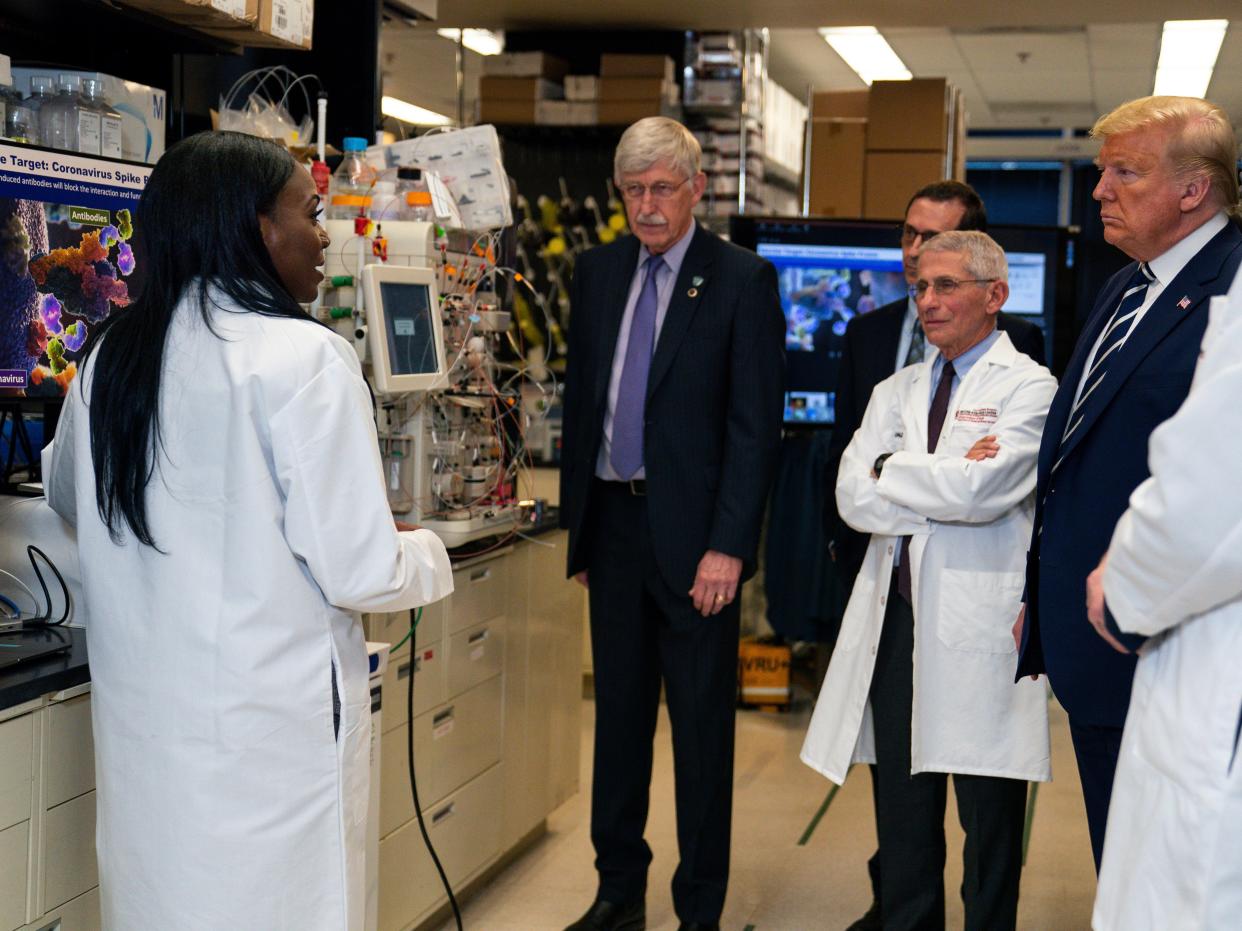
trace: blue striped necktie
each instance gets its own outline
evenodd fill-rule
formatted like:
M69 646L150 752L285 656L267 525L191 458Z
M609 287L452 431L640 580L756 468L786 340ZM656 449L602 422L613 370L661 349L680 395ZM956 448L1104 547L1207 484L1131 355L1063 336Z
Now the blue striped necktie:
M1117 358L1134 327L1138 313L1146 298L1148 287L1156 279L1146 263L1140 264L1127 283L1119 304L1106 329L1088 369L1088 373L1082 384L1082 390L1071 411L1061 442L1062 447L1082 422L1086 403L1106 377L1111 363Z

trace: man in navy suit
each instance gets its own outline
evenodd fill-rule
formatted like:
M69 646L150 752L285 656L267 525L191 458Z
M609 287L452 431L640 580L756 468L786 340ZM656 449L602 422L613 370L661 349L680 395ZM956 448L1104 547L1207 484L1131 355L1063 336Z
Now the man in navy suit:
M1189 389L1207 320L1209 297L1226 293L1242 260L1242 233L1228 218L1238 205L1237 146L1229 118L1219 107L1197 98L1151 97L1128 102L1099 120L1091 133L1104 141L1096 161L1101 175L1093 195L1099 202L1106 240L1135 260L1106 284L1081 334L1046 421L1039 457L1034 530L1028 558L1026 600L1013 629L1020 651L1017 676L1047 673L1055 694L1068 713L1098 871L1111 792L1135 666L1136 639L1111 645L1097 635L1086 616L1086 578L1101 560L1132 491L1148 477L1148 435L1179 408Z
M922 361L928 350L912 297L904 297L871 312L854 317L847 326L836 386L834 420L826 473L828 487L826 515L832 560L843 591L850 592L861 567L870 537L851 528L841 520L836 510L835 485L842 455L862 420L874 387L906 365ZM984 204L973 188L962 182L947 180L926 185L911 196L899 234L906 284L913 287L918 277L917 265L923 246L937 234L955 230L987 231L987 216ZM996 315L998 329L1007 331L1016 349L1045 365L1043 332L1033 323L1002 311ZM847 931L879 931L883 926L880 896L879 851L867 863L873 889L872 907Z
M596 899L571 931L635 931L645 926L646 873L652 854L644 838L654 737L662 683L672 730L680 861L671 886L681 929L718 929L728 876L741 584L753 574L761 521L779 450L783 404L785 326L772 264L696 226L692 212L707 185L695 136L675 121L657 117L638 121L623 134L615 156L615 177L634 236L589 251L578 258L571 290L573 313L564 395L561 491L562 524L569 529L568 572L589 588L596 714L591 826L599 883Z

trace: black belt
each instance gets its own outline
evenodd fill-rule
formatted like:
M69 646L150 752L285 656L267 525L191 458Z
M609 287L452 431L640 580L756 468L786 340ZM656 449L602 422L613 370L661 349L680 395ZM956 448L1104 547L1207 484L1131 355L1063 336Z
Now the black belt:
M647 481L644 479L634 479L619 481L606 480L597 478L596 480L610 489L624 492L633 496L647 496Z

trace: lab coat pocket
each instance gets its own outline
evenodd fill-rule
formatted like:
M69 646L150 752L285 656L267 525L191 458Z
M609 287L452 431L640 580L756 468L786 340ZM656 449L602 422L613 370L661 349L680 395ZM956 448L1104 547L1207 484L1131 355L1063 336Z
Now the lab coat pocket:
M1024 574L1020 572L996 572L945 569L940 575L937 620L937 633L941 642L951 649L965 652L995 654L1011 654L1016 651L1011 631L1020 605L1024 584Z

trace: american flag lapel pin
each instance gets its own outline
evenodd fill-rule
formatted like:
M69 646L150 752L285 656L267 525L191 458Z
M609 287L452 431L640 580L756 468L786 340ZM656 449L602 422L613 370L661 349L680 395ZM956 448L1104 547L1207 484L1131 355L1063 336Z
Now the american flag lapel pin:
M1177 306L1178 308L1184 311L1190 306L1191 302L1188 296L1184 296L1178 301Z

